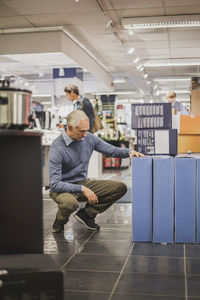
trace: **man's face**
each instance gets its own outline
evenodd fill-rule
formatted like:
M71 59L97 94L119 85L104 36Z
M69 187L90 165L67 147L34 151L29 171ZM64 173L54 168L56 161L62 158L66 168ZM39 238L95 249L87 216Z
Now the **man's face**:
M79 124L77 126L73 126L69 125L68 127L68 131L67 132L70 137L75 140L78 141L82 140L86 135L88 130L89 130L89 121L87 120L80 120Z
M76 94L72 91L70 92L65 92L66 94L66 96L68 100L73 102L75 100Z
M176 97L174 96L175 97L170 97L166 98L169 100L167 101L173 104L175 101Z

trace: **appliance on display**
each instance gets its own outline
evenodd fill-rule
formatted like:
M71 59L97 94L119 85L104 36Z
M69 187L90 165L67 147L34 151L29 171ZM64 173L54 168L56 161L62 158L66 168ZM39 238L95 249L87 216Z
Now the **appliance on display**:
M31 96L32 92L28 90L17 88L10 87L10 81L8 80L1 80L0 83L1 84L0 89L0 128L3 129L24 129L29 126L29 118L31 110Z

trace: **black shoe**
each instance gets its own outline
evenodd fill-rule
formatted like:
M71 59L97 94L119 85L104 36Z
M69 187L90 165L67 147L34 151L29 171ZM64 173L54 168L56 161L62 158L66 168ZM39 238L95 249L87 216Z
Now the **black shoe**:
M84 209L80 209L74 216L75 218L83 224L85 225L85 227L91 230L99 230L100 228L100 226L99 225L95 223L95 219L90 217L87 215L86 214Z
M59 223L56 218L53 225L53 227L52 232L55 233L59 233L64 231L64 224L63 223Z

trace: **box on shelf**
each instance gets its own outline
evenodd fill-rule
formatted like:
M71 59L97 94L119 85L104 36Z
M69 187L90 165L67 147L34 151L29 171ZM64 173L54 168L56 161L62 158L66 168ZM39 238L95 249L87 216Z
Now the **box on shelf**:
M172 128L172 111L171 104L169 103L149 103L145 104L132 104L131 107L131 128L134 129L168 129Z
M159 130L149 129L143 130L137 130L137 150L142 153L151 155L158 154L176 155L177 153L177 129Z
M200 133L199 135L195 134L186 134L180 135L179 133L178 138L178 153L188 153L186 152L190 151L194 153L199 153L200 151Z

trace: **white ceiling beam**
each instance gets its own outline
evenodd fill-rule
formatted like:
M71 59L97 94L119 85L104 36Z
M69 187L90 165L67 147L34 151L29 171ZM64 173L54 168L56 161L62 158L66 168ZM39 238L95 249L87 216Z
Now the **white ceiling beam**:
M13 32L9 29L9 33L5 33L1 32L0 37L0 55L36 53L41 53L62 52L73 60L80 65L80 67L87 69L94 77L102 82L106 86L108 90L113 91L112 82L112 78L97 59L93 56L77 42L73 40L71 36L68 36L65 30L58 28L51 30L47 27L45 31L44 27L43 29L28 29L21 32Z

